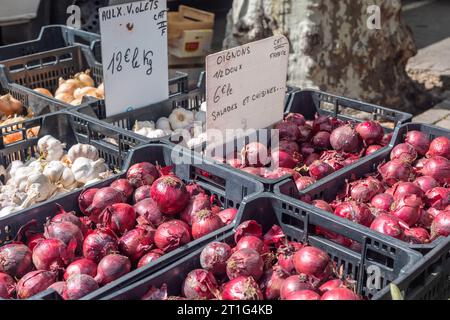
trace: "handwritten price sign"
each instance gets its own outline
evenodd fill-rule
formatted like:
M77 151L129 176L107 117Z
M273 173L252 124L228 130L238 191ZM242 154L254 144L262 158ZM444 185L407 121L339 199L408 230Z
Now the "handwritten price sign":
M284 104L286 86L289 46L288 40L283 36L276 36L210 55L206 58L207 80L206 84L207 108L207 129L217 129L223 132L228 129L259 129L269 127L283 118Z
M99 20L100 20L103 69L105 88L106 115L109 116L123 112L131 108L138 108L167 99L169 95L168 80L167 33L167 12L166 1L148 0L107 7L99 9Z

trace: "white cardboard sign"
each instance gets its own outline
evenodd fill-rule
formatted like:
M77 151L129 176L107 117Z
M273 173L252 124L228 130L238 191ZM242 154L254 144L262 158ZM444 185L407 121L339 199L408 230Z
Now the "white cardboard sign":
M169 97L168 78L167 29L167 10L166 1L148 0L101 8L99 10L99 16L101 32L102 61L105 92L106 115L109 116L123 112L132 108L138 108L167 99Z
M286 85L289 50L289 44L286 37L279 35L207 56L206 64L207 129L216 129L224 132L228 129L259 129L268 127L283 119L284 103L286 91Z

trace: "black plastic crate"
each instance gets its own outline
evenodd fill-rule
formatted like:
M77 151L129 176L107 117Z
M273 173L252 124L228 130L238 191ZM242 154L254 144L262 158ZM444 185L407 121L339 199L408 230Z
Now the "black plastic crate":
M346 181L363 177L367 174L377 172L378 166L382 163L390 160L390 153L394 145L402 142L405 135L408 131L415 130L427 133L431 139L440 136L450 136L450 132L445 129L429 125L421 124L409 123L401 126L396 129L392 142L389 148L375 154L371 155L364 160L342 169L328 176L307 188L299 192L295 184L291 179L277 184L274 188L275 194L282 195L297 199L305 195L309 196L312 200L317 199L323 199L329 202L335 199L336 195L345 187ZM409 244L410 247L423 253L426 253L436 246L434 241L428 244ZM309 207L317 213L328 216L333 214L318 209L313 206ZM349 224L353 225L356 223L343 219ZM384 236L390 239L391 237Z
M21 57L32 54L39 53L60 48L72 46L79 44L80 45L84 45L90 48L98 41L100 40L100 35L93 33L75 29L74 28L62 25L50 25L42 27L39 35L36 39L19 43L2 46L0 48L0 61Z
M3 92L18 92L31 98L29 105L35 109L41 100L48 104L49 100L59 106L58 112L63 106L70 110L79 106L73 106L64 102L46 96L32 90L41 87L47 89L54 93L59 85L59 78L67 79L78 73L89 69L91 76L97 85L103 82L103 71L102 66L95 58L89 47L79 45L66 47L29 55L22 57L1 61L0 66L0 85ZM176 95L187 90L187 74L175 71L170 73L169 88L170 95ZM85 97L81 106L91 106L99 114L105 114L105 107L104 100L99 100L92 97ZM37 108L35 114L42 114L41 110Z
M186 182L194 181L216 198L222 207L239 207L244 198L251 195L261 193L263 189L260 184L244 176L231 172L225 168L219 167L192 154L177 150L165 145L155 144L142 146L134 150L124 166L124 171L133 164L145 161L164 166L172 166L175 174ZM100 182L78 190L59 198L29 209L24 212L19 212L0 220L0 238L2 242L12 240L20 227L32 219L36 220L41 231L46 221L57 213L57 204L61 205L66 211L74 211L79 212L77 198L82 191L89 188L96 188L109 185L112 181L124 177L126 173L122 173ZM235 224L231 224L209 235L191 242L165 255L154 263L133 271L113 282L88 295L84 299L100 298L129 284L136 282L175 261L194 250L202 246L224 230L231 230ZM52 290L48 290L33 297L35 299L43 299L58 298L57 294ZM173 154L186 160L184 163L173 163ZM204 178L207 172L208 178Z
M305 242L322 249L328 253L337 266L343 268L344 275L349 275L358 281L357 292L373 299L380 299L388 291L387 284L406 274L422 259L421 255L395 241L386 241L373 232L365 232L361 228L348 226L336 219L319 216L301 207L285 198L278 198L271 194L266 193L253 197L245 202L243 209L239 214L240 223L247 220L257 220L263 227L264 232L268 231L272 225L277 224L281 226L288 239ZM201 268L199 258L202 247L169 266L135 283L104 298L106 300L134 300L139 299L152 287L160 287L166 282L169 295L179 295L182 283L188 272L194 269ZM314 235L313 231L315 226L325 227L329 230L349 237L361 243L363 250L359 253L351 250ZM367 280L371 272L366 269L371 266L377 267L380 272L380 288L368 289ZM226 233L217 234L214 240L234 243L234 231ZM298 221L296 225L289 223L294 220Z
M404 123L411 121L413 115L383 107L334 95L319 91L309 90L298 90L293 92L287 99L288 103L286 113L298 113L303 115L308 120L313 120L316 114L330 116L349 121L358 122L362 122L368 119L380 121L386 133L394 131L396 127ZM222 146L222 154L226 155L240 152L243 142L236 140L227 143ZM266 190L272 191L275 185L290 178L290 176L282 177L278 179L267 179L255 176L253 177L265 185ZM256 132L257 139L263 138L263 141L267 141L270 147L271 140L269 133L263 132ZM358 118L349 114L349 110L355 112L364 112L365 118ZM211 155L215 156L214 150ZM248 136L245 141L248 141Z

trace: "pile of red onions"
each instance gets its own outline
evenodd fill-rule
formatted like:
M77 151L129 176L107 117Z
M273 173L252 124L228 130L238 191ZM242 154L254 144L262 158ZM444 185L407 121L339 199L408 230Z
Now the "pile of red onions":
M415 131L411 131L406 134L404 142L397 145L392 149L389 160L379 165L378 172L374 172L359 180L348 183L344 191L335 198L325 210L352 221L363 225L382 233L412 244L426 244L441 236L447 237L450 233L450 139L446 137L438 137L431 141L426 133ZM324 230L319 230L324 236L333 239L333 234L328 233ZM318 204L312 203L324 211L323 203Z
M181 296L168 296L168 283L159 288L153 287L141 298L145 300L171 300L175 299L202 300L209 299L228 300L360 300L362 298L353 292L350 278L339 277L335 272L336 268L329 255L321 249L296 242L289 242L279 226L275 225L263 236L261 226L255 221L251 220L239 225L234 237L235 243L234 247L224 242L212 242L205 246L200 255L200 264L201 268L195 269L186 274L184 282L179 290ZM173 290L178 288L169 288Z
M276 125L275 129L279 130L279 145L272 147L271 151L263 144L255 142L249 143L242 149L241 154L237 155L232 159L227 159L229 165L255 175L268 179L277 179L290 173L296 181L306 176L314 182L327 176L338 170L355 162L363 156L368 155L380 149L390 142L391 134L384 135L383 129L377 121L366 121L358 124L343 121L330 117L317 115L314 120L308 121L300 114L288 114L284 120ZM310 184L302 182L296 184L301 191Z
M232 222L237 212L233 207L223 211L206 191L196 184L185 185L183 181L164 168L160 169L149 163L139 163L134 165L127 171L126 178L116 180L109 187L87 189L81 193L78 199L80 212L84 216L78 216L73 212L66 212L61 208L51 220L45 224L43 233L29 230L31 226L36 226L36 221L32 221L21 228L14 242L0 247L0 298L11 298L26 299L51 287L65 299L78 299L119 278L134 269L142 267L154 262L166 253L216 230Z

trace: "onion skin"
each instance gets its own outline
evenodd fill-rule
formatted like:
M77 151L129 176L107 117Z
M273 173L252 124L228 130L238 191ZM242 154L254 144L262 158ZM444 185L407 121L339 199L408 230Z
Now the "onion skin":
M309 166L309 175L313 178L317 180L319 180L333 173L334 169L328 164L327 163L320 160L318 160L314 162Z
M136 213L134 209L131 205L124 203L116 203L112 205L105 208L99 217L103 224L105 226L111 230L115 233L120 235L125 233L127 230L131 230L134 226L136 222Z
M8 244L0 247L0 272L3 272L15 278L20 278L22 277L33 269L32 258L32 253L28 247L22 244Z
M369 155L373 154L383 148L383 146L377 145L371 145L368 147L367 148L365 152L365 156L369 156Z
M370 226L374 219L374 217L369 208L366 204L353 201L347 201L349 202L344 202L338 205L335 209L334 214L346 219L368 227Z
M220 217L208 210L201 210L195 214L195 218L193 219L192 228L191 232L193 239L198 239L225 226Z
M91 260L85 258L81 258L73 262L69 265L67 267L64 274L64 280L66 280L73 275L78 274L86 274L92 277L95 277L97 272L97 264Z
M223 210L222 210L218 213L217 214L224 224L227 225L231 224L234 220L238 212L239 211L235 208L228 208Z
M361 298L352 291L346 288L337 288L335 289L325 292L321 298L321 300L361 300Z
M235 278L226 283L222 291L222 300L263 300L264 298L262 291L258 285L252 277L247 277L241 276L236 278Z
M330 140L330 133L325 131L321 131L317 133L316 133L312 139L312 143L317 149L322 150L326 150L330 148L331 147Z
M157 252L157 250L152 250L152 251L144 255L139 261L137 265L137 268L140 268L144 266L149 264L159 258L165 253L163 252Z
M17 297L20 299L26 299L31 297L45 290L52 284L57 281L57 273L53 271L39 270L35 271L32 271L28 273L21 278L17 284L16 288L17 292Z
M297 124L293 122L287 121L283 121L279 123L274 127L275 130L279 130L279 139L282 140L295 141L299 140L300 136L300 132Z
M442 136L434 139L431 143L429 149L427 153L427 157L431 157L440 156L450 160L450 139L444 136Z
M110 187L106 187L98 190L95 194L93 198L92 203L85 211L89 216L91 220L95 223L99 223L99 216L105 209L111 205L118 203L123 203L125 200L124 194L116 189Z
M80 211L85 215L89 215L86 211L86 209L90 207L93 201L95 195L99 189L97 188L91 188L84 191L79 195L78 199L78 203Z
M92 260L97 263L104 257L109 254L114 252L118 252L117 236L109 229L97 229L90 234L86 237L83 243L83 256L88 259Z
M450 189L441 187L436 187L426 192L426 200L428 205L433 208L440 210L441 210L445 209L449 204L450 206Z
M277 149L279 150L276 150L272 151L271 156L272 166L276 168L280 167L282 168L286 168L293 169L302 161L302 157L301 154L297 153L289 154L288 152L284 151Z
M63 296L65 300L77 300L91 293L99 288L99 286L95 279L92 276L84 274L73 274L68 280L67 278L66 284L63 291Z
M247 220L239 225L236 229L234 237L235 242L238 243L241 238L245 236L255 236L259 238L262 238L262 228L260 224L254 220Z
M152 185L154 181L160 177L160 174L157 168L153 164L146 162L135 164L130 167L127 172L127 178L133 187L137 188L146 185Z
M149 185L144 185L137 188L134 193L133 196L134 203L137 203L143 200L151 197L151 186Z
M164 223L159 226L156 231L154 239L154 242L157 247L165 252L168 252L174 250L183 245L191 241L190 232L188 225L182 221L174 219Z
M450 184L450 160L440 156L436 156L431 158L424 162L424 168L419 172L426 176L431 176L437 181L442 184Z
M428 137L425 133L418 131L410 131L406 134L405 141L405 142L413 146L418 154L418 155L423 156L427 153L428 150L430 145L430 141Z
M269 253L269 249L265 243L259 238L254 236L243 236L239 241L234 249L234 250L238 250L246 248L252 249L256 251L261 255Z
M3 299L9 299L13 298L16 288L16 284L13 278L9 275L5 273L0 273L0 298Z
M155 226L158 226L165 221L165 218L160 211L156 203L153 199L149 198L146 198L136 203L133 207L137 215L144 218L147 222Z
M423 191L420 187L415 184L411 182L399 182L393 186L393 194L394 200L398 200L406 196L414 194L415 195L420 198L424 197L424 193Z
M391 143L392 138L393 136L393 132L391 132L389 133L384 135L382 140L380 144L383 146L386 146Z
M321 299L320 295L315 292L311 290L300 290L295 292L294 292L287 296L284 300L319 300Z
M257 281L262 277L263 271L264 263L259 253L252 249L245 248L234 252L227 261L226 272L229 279L234 279L241 276L249 277L250 276Z
M416 228L405 229L404 232L405 237L404 240L410 243L419 244L425 244L429 242L430 242L430 235L427 230L423 228L418 227Z
M285 121L293 122L298 126L300 126L305 125L306 121L304 116L302 114L296 113L290 113L285 117Z
M402 143L397 145L393 148L391 152L390 157L391 160L398 159L407 163L412 164L417 158L417 153L413 146L407 143Z
M375 218L370 227L371 229L379 232L386 235L402 240L404 236L403 230L400 223L398 218L394 216L385 214L382 214Z
M215 297L217 293L218 288L218 284L213 274L212 273L202 269L195 269L188 273L188 274L182 285L182 290L183 296L190 300L205 299L211 299Z
M49 286L48 289L52 289L62 297L63 297L63 293L66 282L64 281L58 281Z
M438 236L442 236L446 237L450 235L450 211L443 211L435 217L431 227L431 233L433 238L437 237Z
M421 176L415 179L414 182L414 183L419 186L422 190L424 192L426 192L436 187L439 187L439 183L432 177L428 176Z
M73 251L71 252L69 248L72 245L66 246L61 240L57 239L47 239L40 241L33 250L32 258L34 266L39 270L58 270L66 266L70 263L73 258Z
M126 257L118 254L111 254L104 257L99 263L97 269L97 274L95 279L99 285L105 285L113 281L130 272L131 268L130 260Z
M308 278L306 276L298 275L294 275L285 279L285 280L282 284L280 290L280 298L285 301L287 297L296 292L302 290L313 290L313 286L308 282Z
M200 263L203 269L212 272L213 275L218 276L224 275L226 272L226 263L230 256L232 252L231 248L228 244L219 242L212 242L206 246L202 251L200 257Z
M332 208L326 201L322 200L314 200L311 204L318 208L325 211L332 213L334 213L334 212Z
M410 226L410 227L414 225L418 222L420 217L421 211L422 202L420 197L418 197L414 194L406 196L394 202L392 209L392 214Z
M281 287L285 280L289 275L279 266L274 265L272 269L265 272L260 282L260 287L264 294L265 299L270 300L274 300L280 298L280 293Z
M179 213L187 207L189 200L189 195L186 188L185 184L178 178L174 176L164 176L157 179L153 184L151 190L151 196L158 206L159 210L165 215L172 216Z
M299 178L295 180L295 181L298 191L301 191L307 188L316 182L316 179L312 177L303 176Z
M155 231L153 228L147 225L138 225L136 228L126 232L119 240L118 244L121 253L128 257L133 263L138 262L142 256L151 250L153 244Z
M208 210L211 209L211 201L209 196L205 193L200 193L191 197L188 204L185 208L180 214L180 219L187 223L191 227L194 219L195 219L195 215L200 211L206 209Z
M129 200L130 200L134 192L134 188L132 184L126 179L119 179L115 181L109 186L123 193L128 201Z
M330 142L333 149L337 151L341 151L349 153L357 153L360 148L361 142L360 136L358 134L355 130L351 125L344 125L332 131L330 138Z
M361 180L355 182L350 184L350 195L353 200L362 202L367 203L376 195L383 192L384 190L382 183L377 179L372 177L368 177L368 178Z
M294 254L293 260L296 271L300 274L305 274L309 276L312 276L318 279L324 279L330 275L331 271L331 260L327 253L317 248L308 246L301 249Z
M412 167L409 165L398 159L394 159L379 167L378 170L381 175L388 186L392 186L396 183L400 181L408 182L413 176Z
M321 285L318 290L319 290L320 294L322 294L323 296L324 293L334 289L339 288L344 286L344 282L342 280L338 279L333 279L331 280L330 280Z
M61 240L65 245L69 245L70 241L75 240L77 244L77 248L76 249L79 254L82 249L83 240L84 240L83 234L80 228L76 225L70 222L66 221L53 221L45 226L45 237L48 239L52 238Z
M378 122L374 121L364 121L366 122L359 123L356 127L355 129L356 131L367 145L371 145L375 144L380 143L383 138L384 132L382 127Z
M374 208L385 211L389 211L391 206L394 201L394 200L393 196L387 193L381 193L379 194L374 196L371 200L371 204Z

